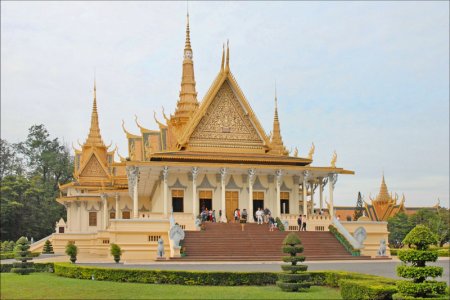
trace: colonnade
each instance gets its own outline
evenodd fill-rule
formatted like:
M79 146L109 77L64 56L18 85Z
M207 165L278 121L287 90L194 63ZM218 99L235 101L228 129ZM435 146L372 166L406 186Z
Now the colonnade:
M334 216L334 207L333 196L335 184L339 175L335 173L330 173L325 177L313 177L310 171L306 170L298 175L293 176L301 179L302 193L303 207L302 214L307 216L314 213L314 195L316 188L319 188L319 209L323 211L323 190L327 183L329 188L329 212L330 216ZM128 166L127 171L129 186L129 192L132 199L132 206L133 218L138 218L138 194L139 168L134 166ZM163 213L164 217L168 217L169 199L169 192L168 181L170 170L166 165L162 170L161 181L162 179ZM285 174L284 170L278 169L275 173L276 204L274 209L275 217L281 216L281 207L280 202L281 188ZM226 180L228 172L227 168L219 168L220 180L220 208L224 216L226 210ZM199 167L193 166L190 171L192 182L192 211L195 216L198 209L197 181L199 173ZM247 210L249 216L253 216L253 186L255 182L256 174L255 169L247 169L247 181L249 193ZM293 197L294 203L299 205L299 191L300 181L294 182L294 193L289 197ZM311 209L309 212L307 207L308 189L310 193L311 204ZM116 216L118 216L118 207L116 198ZM108 213L104 212L105 221Z

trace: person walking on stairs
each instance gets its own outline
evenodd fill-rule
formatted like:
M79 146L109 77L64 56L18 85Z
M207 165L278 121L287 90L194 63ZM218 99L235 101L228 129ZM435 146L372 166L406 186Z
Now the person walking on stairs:
M298 227L298 231L301 231L302 229L302 217L300 214L297 220Z

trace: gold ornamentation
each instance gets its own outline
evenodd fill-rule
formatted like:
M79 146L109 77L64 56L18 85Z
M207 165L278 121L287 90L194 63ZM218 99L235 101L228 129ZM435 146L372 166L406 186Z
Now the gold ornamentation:
M315 146L313 142L312 145L309 151L308 155L308 159L311 159L312 161L313 157L315 150Z
M294 157L298 157L298 149L296 146L294 152Z
M336 168L337 155L336 151L334 151L331 161L331 167Z
M228 82L224 82L205 114L191 136L191 143L202 141L209 140L219 146L221 143L234 141L254 144L257 143L262 145L263 142L260 138L250 119L243 109L236 96L233 92Z
M106 177L107 175L104 170L95 156L96 155L92 155L83 171L82 170L81 176L86 177Z

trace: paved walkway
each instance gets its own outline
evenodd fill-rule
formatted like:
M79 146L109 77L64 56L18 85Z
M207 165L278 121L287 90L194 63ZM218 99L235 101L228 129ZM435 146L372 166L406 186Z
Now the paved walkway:
M275 271L281 271L281 262L244 262L240 263L232 262L191 263L167 262L159 262L157 263L128 264L102 263L82 263L82 265L117 268L134 268L145 269L168 270L187 270L210 271L266 271L270 272ZM376 275L398 279L396 272L396 268L401 262L397 260L389 261L331 261L307 262L308 270L312 271L323 270L335 270L350 271ZM444 268L444 276L438 280L450 282L449 274L450 270L449 265L449 259L441 259L435 263L431 263L428 265L440 266Z
M271 272L276 271L280 271L281 262L186 262L174 261L142 263L138 262L127 262L118 264L110 263L110 260L102 256L97 257L80 255L77 260L77 264L89 266L94 266L112 268L132 268L161 270L224 271L238 271L242 272L249 271L266 271ZM396 272L396 266L402 263L395 257L391 260L361 261L316 261L306 262L309 271L326 270L337 270L357 272L376 275L398 279ZM442 278L437 278L440 280L450 282L450 258L440 258L436 263L430 263L427 265L440 266L444 268L444 274ZM32 260L35 262L69 262L67 255L54 255L48 256L42 255ZM1 263L13 263L14 259L2 260Z

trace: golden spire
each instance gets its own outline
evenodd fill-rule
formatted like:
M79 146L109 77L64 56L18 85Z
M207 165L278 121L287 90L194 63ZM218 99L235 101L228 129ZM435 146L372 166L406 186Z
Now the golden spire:
M101 137L99 125L97 108L96 91L96 81L94 78L94 93L93 106L91 116L91 124L89 134L84 146L88 145L91 146L98 146L103 147L105 146L103 142Z
M385 182L385 179L384 174L383 172L381 185L380 187L380 191L376 199L376 200L381 201L387 201L392 198L389 195L387 186Z
M272 150L269 152L272 153L282 155L287 155L288 153L283 143L280 130L280 124L278 115L277 102L277 97L276 84L275 86L275 107L274 118L272 135L271 142Z
M187 14L186 37L182 70L181 91L180 89L179 99L172 122L178 126L184 127L182 126L187 123L194 112L198 107L198 106L195 77L194 75L193 56L190 40L189 13Z

